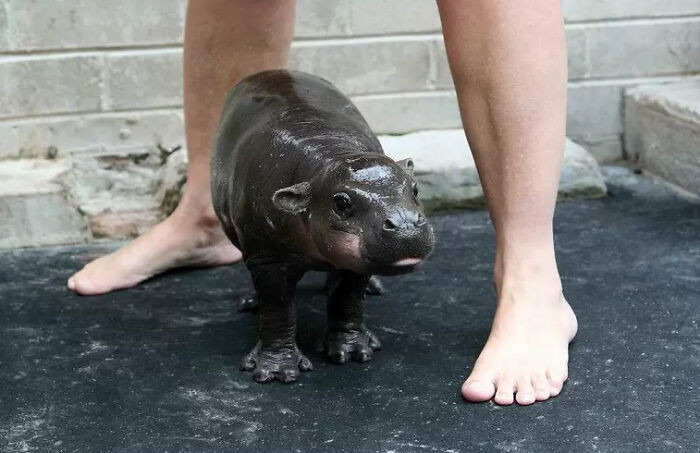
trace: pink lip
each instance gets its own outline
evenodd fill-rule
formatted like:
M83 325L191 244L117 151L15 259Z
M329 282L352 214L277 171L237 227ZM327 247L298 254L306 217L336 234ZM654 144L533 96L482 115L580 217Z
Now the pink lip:
M392 266L411 266L419 264L423 260L420 258L405 258L400 260L393 263L392 262Z

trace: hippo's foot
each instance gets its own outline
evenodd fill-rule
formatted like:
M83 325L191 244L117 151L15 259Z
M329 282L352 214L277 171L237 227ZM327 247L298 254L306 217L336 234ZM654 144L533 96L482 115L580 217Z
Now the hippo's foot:
M364 362L369 361L372 357L374 350L379 350L381 346L379 341L373 333L363 325L358 327L335 329L329 329L323 344L323 348L326 356L333 362L339 364L347 363L351 359L360 362Z
M303 355L296 345L290 347L278 348L263 348L261 342L258 342L251 352L246 355L241 364L241 369L247 371L252 371L254 380L261 383L276 380L286 383L290 383L296 381L300 375L300 371L310 371L313 367L309 359Z
M365 290L366 294L371 295L381 295L387 292L387 291L382 282L377 276L371 276L368 282L367 286Z

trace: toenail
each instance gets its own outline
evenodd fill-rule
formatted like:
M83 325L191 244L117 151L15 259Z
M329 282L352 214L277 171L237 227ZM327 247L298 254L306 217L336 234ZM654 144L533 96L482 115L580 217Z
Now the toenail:
M476 382L472 382L465 384L464 388L467 389L478 391L483 390L488 390L486 384L482 383L478 381L474 381Z
M68 289L73 290L75 289L75 281L73 277L72 277L68 279L67 284Z
M503 394L497 394L494 400L497 404L507 405L512 404L513 400L512 394L511 396Z
M488 382L475 381L463 384L462 389L462 394L465 399L472 402L481 402L489 400L494 396L495 388L493 384Z
M521 404L530 404L534 403L535 399L535 398L534 394L528 394L530 393L526 394L519 394L517 398L518 403Z

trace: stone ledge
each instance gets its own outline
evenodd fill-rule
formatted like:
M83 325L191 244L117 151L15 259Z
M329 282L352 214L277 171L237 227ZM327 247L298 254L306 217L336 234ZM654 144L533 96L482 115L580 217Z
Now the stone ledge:
M655 175L692 193L700 196L700 80L692 80L672 84L640 86L627 92L625 98L625 138L628 154L638 159L640 167Z
M420 185L421 198L427 209L436 210L476 207L483 207L485 202L475 163L470 152L468 143L461 129L450 130L424 131L398 136L379 136L380 140L386 153L394 159L413 158L415 165L415 173ZM582 147L574 142L567 140L559 190L559 199L584 198L603 197L606 193L605 183L595 158Z
M154 147L136 147L113 150L88 149L71 153L64 159L25 159L0 161L0 223L0 248L76 243L98 238L123 238L137 235L169 213L177 203L185 180L185 152L181 149L168 150ZM379 136L387 154L396 159L413 157L416 167L416 173L421 186L421 196L429 210L484 206L484 199L475 165L461 129L417 132L400 136ZM559 198L602 196L607 191L595 160L586 150L568 141Z
M640 105L667 115L675 116L693 122L700 122L700 79L692 79L675 83L646 85L628 90L626 94L629 100L635 102Z

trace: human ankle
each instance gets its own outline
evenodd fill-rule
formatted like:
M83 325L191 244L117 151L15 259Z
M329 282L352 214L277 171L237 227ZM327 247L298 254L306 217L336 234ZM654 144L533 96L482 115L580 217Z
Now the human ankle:
M496 290L499 295L504 291L516 291L524 286L530 286L534 284L550 288L556 291L561 291L561 283L554 252L552 240L543 242L523 243L514 246L504 245L497 248L496 258L494 266L494 283Z
M187 223L197 228L204 230L218 230L222 228L219 220L215 213L210 197L196 197L185 193L172 215L180 221Z

